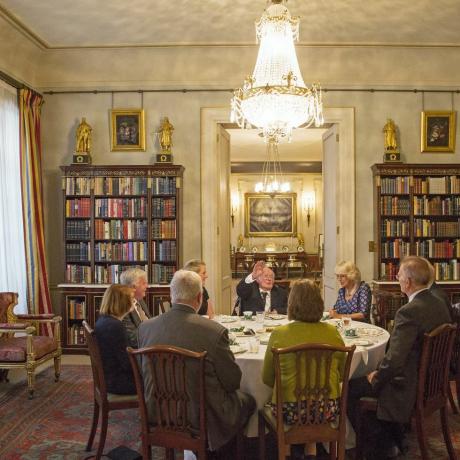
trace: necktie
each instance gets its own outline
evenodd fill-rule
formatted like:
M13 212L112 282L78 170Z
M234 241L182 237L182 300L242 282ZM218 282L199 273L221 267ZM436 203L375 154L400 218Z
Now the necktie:
M148 318L138 301L136 301L135 305L136 311L141 321L142 322L147 320Z
M267 310L267 300L268 292L262 291L261 294L263 300L264 306L264 310Z

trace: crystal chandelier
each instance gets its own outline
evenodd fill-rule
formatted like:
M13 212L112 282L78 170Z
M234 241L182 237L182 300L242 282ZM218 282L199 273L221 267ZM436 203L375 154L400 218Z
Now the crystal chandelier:
M321 88L319 84L313 84L311 88L306 87L300 71L294 46L294 41L299 39L299 18L292 18L287 8L281 4L284 0L272 0L271 4L264 12L260 21L256 23L256 36L260 46L256 64L253 75L247 77L242 88L237 89L234 93L231 104L232 112L232 121L237 123L242 128L253 126L263 129L263 134L266 141L273 137L277 141L284 137L290 138L292 129L304 124L308 127L313 124L320 126L324 123L322 108Z
M282 172L278 149L278 144L272 136L268 141L267 146L267 158L263 166L262 181L255 184L255 192L272 194L277 193L285 193L290 191L290 184L285 180Z

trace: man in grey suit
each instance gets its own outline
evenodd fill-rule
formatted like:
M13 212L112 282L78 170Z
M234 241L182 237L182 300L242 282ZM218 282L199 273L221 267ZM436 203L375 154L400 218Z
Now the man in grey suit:
M183 270L177 270L170 284L172 308L166 313L142 323L139 328L139 347L145 347L155 345L171 345L197 352L207 351L205 374L207 422L209 448L214 451L228 443L235 435L240 427L244 426L255 408L255 401L253 397L240 391L241 372L229 347L228 330L221 325L197 314L202 302L202 284L200 276L194 272ZM149 418L154 424L155 418L153 403L149 398L152 378L148 364L144 363L143 374ZM198 395L198 369L191 366L187 368L187 383L190 389L190 395ZM198 420L192 420L192 426L198 427ZM197 401L195 414L198 414L198 399Z
M120 276L120 283L127 286L131 287L135 290L134 295L135 300L133 310L131 311L123 318L122 322L127 332L129 345L133 348L138 348L138 328L141 323L151 317L144 299L148 285L146 272L140 268L134 267L122 272Z
M381 447L376 449L375 445L369 447L368 459L387 459L386 448L391 447L392 441L401 446L399 425L409 422L415 403L418 370L424 334L430 332L442 324L451 322L450 312L444 301L428 290L432 280L431 267L426 259L410 255L402 260L397 277L402 291L408 296L408 303L398 310L395 317L394 327L386 354L376 371L363 378L351 380L348 399L348 415L352 424L356 426L356 407L361 396L375 396L378 402L377 419L366 420L364 425L368 432L366 437L369 443L375 442L377 438ZM373 429L374 433L369 432Z

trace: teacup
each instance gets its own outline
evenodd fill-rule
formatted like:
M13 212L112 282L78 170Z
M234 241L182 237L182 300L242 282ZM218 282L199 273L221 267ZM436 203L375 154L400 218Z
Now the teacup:
M350 337L357 337L357 333L356 329L352 328L348 328L350 329L345 330L345 336Z
M252 320L253 312L251 311L244 311L243 314L245 320Z

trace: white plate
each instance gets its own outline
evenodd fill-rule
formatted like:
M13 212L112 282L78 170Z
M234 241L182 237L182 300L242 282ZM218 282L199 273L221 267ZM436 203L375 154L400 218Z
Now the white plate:
M270 334L264 334L259 337L261 346L262 345L268 345L269 340L270 338Z
M247 348L245 348L239 345L230 345L230 348L233 353L234 354L243 353L247 351Z
M364 335L369 336L377 336L383 334L384 331L382 329L372 328L358 328L357 331L358 334L364 336Z
M267 321L268 320L281 320L286 318L287 316L288 315L278 314L270 314L266 316Z
M239 317L235 316L231 316L219 315L221 316L216 316L215 319L218 322L223 324L224 323L230 323L235 322L239 320Z
M353 340L353 342L352 343L357 346L362 346L367 347L365 346L370 346L374 343L373 342L366 340L361 339L357 340Z
M264 327L268 327L272 328L274 327L281 326L282 324L281 322L277 322L270 320L272 321L266 322L264 322Z

